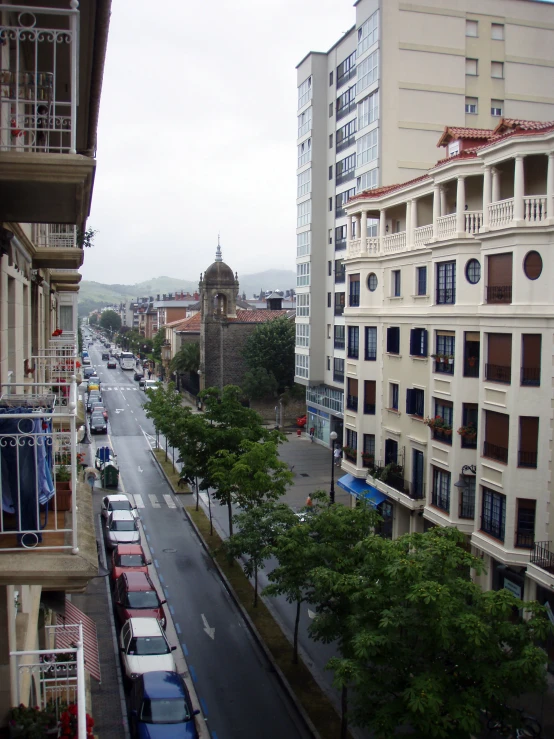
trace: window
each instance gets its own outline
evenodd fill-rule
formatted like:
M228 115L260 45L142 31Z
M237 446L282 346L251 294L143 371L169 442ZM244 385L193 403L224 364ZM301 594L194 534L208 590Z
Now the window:
M427 266L416 267L416 294L419 296L423 296L427 295Z
M357 177L356 184L358 192L373 189L377 187L379 178L378 173L379 172L378 168L375 168ZM376 231L371 235L377 235L377 226L375 225L374 231ZM369 230L369 218L368 220L368 232Z
M481 267L480 262L476 259L471 259L467 262L465 271L466 275L466 278L470 284L475 285L480 281L481 273Z
M331 337L331 324L327 324L327 338L330 339Z
M520 416L519 421L519 441L518 466L526 468L537 468L539 428L539 417Z
M505 524L506 502L506 497L483 486L481 530L490 535L503 542L505 537Z
M336 135L336 152L338 153L347 148L355 143L356 123L356 119L353 119L344 126L337 130Z
M345 325L334 325L334 348L344 350L345 346Z
M423 499L425 495L424 472L424 454L420 450L412 449L412 481L410 491L410 496L414 499Z
M535 280L538 279L542 272L543 263L540 254L536 251L529 251L525 257L524 262L524 272L527 278L531 280Z
M329 229L328 230L328 242L331 246L333 242L333 229L331 228Z
M541 350L542 338L540 334L522 334L522 356L521 379L521 385L528 386L540 386L541 376Z
M333 380L340 383L344 382L344 359L338 358L334 358L333 365Z
M425 394L423 389L417 388L411 388L406 390L406 413L420 418L424 418L425 408Z
M347 378L347 409L357 412L358 408L358 380L353 378Z
M536 500L530 499L520 499L516 499L517 509L516 533L515 540L515 546L525 548L532 549L534 545L536 504Z
M492 255L487 257L488 284L486 289L487 295L487 303L511 303L512 297L512 253L506 253L502 254Z
M298 109L302 108L312 97L312 79L310 75L298 88Z
M478 21L470 20L466 20L466 37L478 37Z
M378 155L378 129L374 129L374 130L363 136L357 140L357 161L356 166L359 167L369 162L376 160Z
M453 407L452 402L435 399L435 410L434 417L442 419L442 425L433 427L433 438L444 442L445 443L452 444Z
M309 293L301 293L296 295L296 304L297 302L296 310L296 316L302 316L309 317L310 313L310 297Z
M387 352L393 354L399 354L400 348L400 327L387 327Z
M410 356L427 357L428 353L428 330L421 328L415 328L410 330Z
M463 476L463 479L465 487L459 489L459 518L464 519L474 519L475 515L475 504L476 482L476 478L473 476Z
M370 273L367 280L368 288L371 292L375 291L377 287L378 283L378 281L377 277L375 273Z
M333 165L331 165L329 166L328 179L331 180L333 179Z
M347 215L344 210L344 206L348 201L352 197L356 194L356 188L352 188L335 196L335 214L337 218ZM331 204L331 210L332 208L332 200L330 200Z
M478 59L466 58L466 62L465 66L466 70L466 75L471 76L478 76Z
M499 62L491 61L491 77L495 78L504 79L504 62Z
M329 211L331 212L333 208L333 204L332 197L330 197L328 201L328 203Z
M473 97L465 97L465 114L478 114L478 99Z
M356 74L356 52L354 52L338 65L336 72L337 76L337 89L344 84Z
M371 415L375 415L376 397L376 380L364 381L364 414Z
M332 149L333 147L333 133L329 134L329 149Z
M377 91L367 96L358 104L357 111L357 116L358 130L362 129L373 122L378 119L379 111L378 91Z
M357 453L358 443L358 435L356 431L350 429L346 429L346 446L356 451Z
M303 172L297 175L297 197L299 198L311 192L311 168L308 168Z
M509 439L509 415L490 411L485 411L485 437L483 451L483 456L496 460L503 463L508 463Z
M437 266L437 276L436 299L436 304L455 304L455 287L456 265L455 261L438 263Z
M329 86L332 86L333 84L333 72L332 70L329 74Z
M355 109L356 103L355 104L356 87L352 86L345 92L338 97L336 101L336 119L339 120Z
M298 145L298 167L300 167L311 161L311 138L310 138Z
M368 461L373 462L375 457L375 434L364 434L363 439L363 455L370 458Z
M388 438L385 441L385 465L391 463L398 464L398 441Z
M327 306L330 308L332 304L332 294L333 293L329 292L327 294Z
M305 226L311 223L311 198L297 205L297 227Z
M358 64L357 73L357 78L356 93L359 94L369 86L378 80L379 73L378 66L378 50L376 50L362 61L362 62Z
M503 111L504 101L495 99L491 99L491 115L495 117L500 117L503 115Z
M504 40L504 25L500 24L492 23L491 26L491 38L494 40Z
M349 282L349 307L358 307L360 304L360 274L350 275Z
M454 374L455 337L455 332L436 331L436 338L435 372L446 374Z
M327 370L330 371L331 369L331 358L328 354L327 359Z
M511 384L512 344L512 335L507 333L503 334L497 333L487 333L488 345L488 351L487 362L485 366L485 378L490 381Z
M464 332L464 377L472 377L479 378L480 349L480 336L479 332Z
M347 355L349 358L358 359L359 355L359 326L348 326L348 342Z
M305 256L310 254L311 250L311 231L305 231L297 235L297 257Z
M357 53L358 57L378 41L378 13L376 10L361 26L358 30L358 40Z
M296 326L296 346L309 348L310 330L310 324L302 324L298 323Z
M401 293L401 270L392 270L391 275L391 296L396 297L400 297Z
M328 276L331 276L332 274L332 261L329 260L328 263Z
M389 408L393 410L398 410L399 389L399 385L396 383L389 383Z
M345 266L342 259L336 259L335 262L335 284L340 284L345 282Z
M310 262L304 262L306 263L297 264L297 287L306 286L310 286Z
M298 116L298 139L310 131L312 124L312 114L313 108L311 106Z
M376 361L377 357L377 327L365 326L365 361Z
M448 513L450 512L450 499L451 477L450 473L437 467L433 467L433 480L432 505Z
M347 225L342 225L344 226L339 226L335 228L335 250L346 248L347 230Z
M333 116L334 109L334 105L332 101L330 104L329 102L329 118L332 118Z
M295 375L304 378L308 378L309 374L309 356L302 354L295 354Z
M336 184L338 185L344 182L354 179L354 171L356 164L356 155L353 154L336 163Z
M345 304L345 295L344 291L339 293L335 293L335 303L334 312L335 316L343 315Z

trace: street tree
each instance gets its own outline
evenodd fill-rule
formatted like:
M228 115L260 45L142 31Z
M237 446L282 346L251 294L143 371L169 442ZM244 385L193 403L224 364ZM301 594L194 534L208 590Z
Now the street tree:
M155 361L161 362L162 358L162 347L165 342L165 329L160 328L155 335L153 339L152 346L152 355Z
M263 367L257 367L246 371L243 378L242 386L245 393L249 398L255 400L260 399L273 398L277 396L278 390L278 384L274 374Z
M92 313L89 317L89 325L93 326L98 324L98 314L96 313Z
M119 315L114 311L109 309L102 312L99 321L99 326L109 331L118 331L121 327L121 319Z
M166 440L166 460L168 444L175 448L181 448L184 430L186 423L185 418L191 414L190 408L183 406L182 401L182 396L176 391L173 383L169 383L167 387L161 386L147 391L147 399L143 406L147 417L152 418L157 433L162 433Z
M248 370L253 371L262 369L275 378L278 393L284 392L287 387L291 387L294 382L295 370L294 366L295 326L294 322L283 316L259 325L248 337L244 350L244 357Z
M188 342L183 344L172 360L170 367L173 372L180 373L193 373L198 372L200 361L200 344L197 342Z
M344 692L349 689L354 724L370 729L378 739L393 736L398 727L409 727L411 737L465 739L480 732L481 709L487 709L493 717L505 718L505 705L519 693L545 689L545 654L537 645L551 630L543 608L535 603L522 603L507 590L483 592L470 578L470 569L482 574L483 562L466 551L464 537L456 528L435 528L425 533L406 535L394 541L372 534L360 538L353 549L330 557L330 548L319 566L310 572L316 615L310 627L311 636L325 642L337 641L339 656L330 659L328 667L334 671L334 684Z

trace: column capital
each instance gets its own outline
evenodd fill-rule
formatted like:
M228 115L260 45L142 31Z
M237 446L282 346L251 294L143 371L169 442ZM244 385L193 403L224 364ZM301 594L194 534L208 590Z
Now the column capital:
M517 161L522 161L525 157L527 155L523 154L515 154L517 155L513 158Z
M554 151L548 152L548 155L547 155L549 159L554 159Z

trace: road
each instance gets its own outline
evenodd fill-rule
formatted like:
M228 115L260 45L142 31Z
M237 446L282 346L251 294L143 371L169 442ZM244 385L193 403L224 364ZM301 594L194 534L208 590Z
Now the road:
M303 739L310 736L291 702L283 691L270 665L252 637L214 569L212 562L201 546L178 502L153 461L147 438L155 430L141 408L146 396L132 379L134 373L107 369L105 362L101 362L100 345L94 345L88 352L102 382L103 400L109 414L109 441L118 457L122 485L125 491L134 495L153 558L184 653L213 739L259 739ZM105 437L94 437L99 446L105 442Z

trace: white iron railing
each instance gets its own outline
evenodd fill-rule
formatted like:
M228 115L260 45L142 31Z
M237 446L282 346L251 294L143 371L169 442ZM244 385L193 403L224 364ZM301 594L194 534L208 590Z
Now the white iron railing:
M429 224L424 226L418 227L414 230L414 246L419 247L425 244L430 242L433 236L433 224Z
M448 238L456 233L456 213L443 216L437 217L437 235L439 239L444 239Z
M74 332L64 332L59 337L55 337L50 340L47 348L42 349L39 353L31 358L35 382L48 382L69 383L74 375L78 374L79 364ZM63 399L68 397L68 393L58 393L57 406L67 406Z
M534 196L524 196L524 221L532 223L539 223L545 221L548 216L547 209L547 195L536 195Z
M59 153L76 151L76 128L79 26L79 11L75 8L47 8L10 4L1 5L3 22L0 26L0 44L3 66L0 70L0 150ZM79 3L67 2L72 6Z
M12 690L11 702L14 706L23 705L37 706L42 710L51 710L56 722L58 722L66 704L76 703L78 708L77 720L78 724L78 739L86 739L86 704L84 659L83 626L79 624L47 627L47 637L58 629L71 630L75 635L73 642L74 646L70 648L10 652L12 672L16 677ZM58 656L70 657L69 661L55 662Z
M383 252L387 253L400 251L406 248L406 231L387 235L382 239L383 245Z
M512 198L494 202L489 205L489 220L491 228L500 228L509 226L513 219L514 207L514 199Z
M35 224L34 229L34 241L37 247L46 248L77 248L77 228L75 225L57 224Z
M466 233L471 234L475 234L479 233L479 230L482 225L483 217L483 211L465 211L464 215L465 219L465 224L464 229Z

